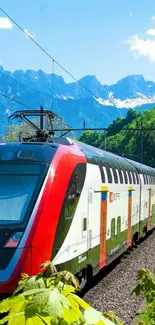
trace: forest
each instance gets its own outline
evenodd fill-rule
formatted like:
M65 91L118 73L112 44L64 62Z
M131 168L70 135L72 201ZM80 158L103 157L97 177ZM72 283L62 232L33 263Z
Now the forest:
M118 118L108 127L106 131L102 132L85 131L80 137L79 140L88 144L117 154L133 160L137 161L155 168L155 107L149 111L137 112L136 110L130 109L127 114L126 118Z

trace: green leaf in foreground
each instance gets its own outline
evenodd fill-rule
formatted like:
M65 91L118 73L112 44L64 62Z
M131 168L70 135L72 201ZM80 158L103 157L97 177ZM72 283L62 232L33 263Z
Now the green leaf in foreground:
M53 319L57 319L57 318L62 316L63 312L63 307L71 308L69 301L60 293L58 289L56 289L56 288L51 291L50 289L46 289L46 291L38 294L33 297L27 304L25 308L25 314L26 318L30 318L36 315L37 314L44 316L52 316Z
M13 308L14 308L20 304L25 302L25 300L24 296L20 295L18 296L12 297L5 299L0 302L0 313L5 313L9 311Z
M122 323L116 323L116 318L114 322L112 322L109 316L103 314L95 310L85 301L75 294L75 292L79 287L79 283L75 276L68 271L56 272L55 268L51 262L47 262L42 265L42 272L41 272L35 276L30 277L24 274L21 279L18 287L11 297L0 302L0 313L5 313L5 317L0 320L0 324L15 325L89 325L122 325Z
M84 316L86 323L87 324L91 325L96 324L108 325L112 325L115 324L110 321L110 320L103 316L101 312L95 310L94 308L90 307L88 309L84 311Z

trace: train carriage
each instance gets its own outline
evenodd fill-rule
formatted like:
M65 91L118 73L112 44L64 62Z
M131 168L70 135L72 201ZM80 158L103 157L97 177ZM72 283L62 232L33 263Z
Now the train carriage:
M91 276L108 264L150 230L155 225L155 169L93 147L68 138L56 138L47 143L40 142L36 143L32 142L9 143L0 145L0 293L11 293L15 287L22 271L31 275L38 273L40 264L52 259L58 270L68 269L81 278L85 279Z

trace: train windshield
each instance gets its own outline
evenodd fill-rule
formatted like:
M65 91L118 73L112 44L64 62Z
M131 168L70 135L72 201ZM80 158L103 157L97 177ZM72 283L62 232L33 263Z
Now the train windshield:
M45 176L45 170L47 169L47 165L43 164L29 163L7 163L0 163L0 225L15 224L20 224L27 220L30 212L34 204L37 197L43 180Z

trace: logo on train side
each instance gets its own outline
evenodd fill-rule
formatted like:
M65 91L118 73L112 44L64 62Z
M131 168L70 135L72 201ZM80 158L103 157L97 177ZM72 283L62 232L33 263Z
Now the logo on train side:
M113 192L110 192L109 195L109 201L112 202L113 202Z
M109 195L109 202L112 202L116 200L120 200L120 193L118 193L110 192Z

